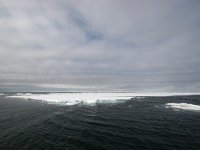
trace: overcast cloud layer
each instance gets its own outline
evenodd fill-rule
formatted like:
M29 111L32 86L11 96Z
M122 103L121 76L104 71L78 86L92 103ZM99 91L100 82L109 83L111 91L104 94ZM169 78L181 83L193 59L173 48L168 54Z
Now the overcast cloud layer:
M132 92L139 91L194 92L200 92L200 0L0 0L0 91L130 91Z

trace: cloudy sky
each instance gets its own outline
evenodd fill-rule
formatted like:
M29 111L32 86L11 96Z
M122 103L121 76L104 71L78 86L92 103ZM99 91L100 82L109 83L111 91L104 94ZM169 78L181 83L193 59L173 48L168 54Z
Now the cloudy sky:
M129 91L133 92L138 91L193 92L200 92L200 0L0 0L0 91Z

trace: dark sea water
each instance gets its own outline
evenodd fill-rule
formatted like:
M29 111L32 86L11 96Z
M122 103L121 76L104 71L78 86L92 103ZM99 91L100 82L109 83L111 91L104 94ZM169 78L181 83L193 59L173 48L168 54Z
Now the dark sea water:
M112 104L99 104L95 106L82 105L70 106L66 106L52 105L40 102L23 100L24 99L5 98L5 96L0 96L0 150L83 150L154 150L200 150L200 112L188 111L184 110L176 111L169 108L165 108L165 104L171 102L176 103L183 102L200 105L200 96L158 97L135 98L124 103Z

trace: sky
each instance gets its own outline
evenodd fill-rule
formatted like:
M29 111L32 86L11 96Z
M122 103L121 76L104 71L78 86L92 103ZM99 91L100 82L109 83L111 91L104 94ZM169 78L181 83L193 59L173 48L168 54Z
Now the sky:
M19 91L95 91L148 92L200 92L200 0L0 0L0 91L4 92Z

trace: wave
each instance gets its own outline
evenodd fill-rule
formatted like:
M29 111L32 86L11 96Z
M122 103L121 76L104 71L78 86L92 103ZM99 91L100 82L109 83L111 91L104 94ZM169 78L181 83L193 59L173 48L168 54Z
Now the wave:
M195 111L200 111L200 106L198 105L191 104L187 103L167 103L166 106L166 108L172 108L177 110L178 109L186 110Z

